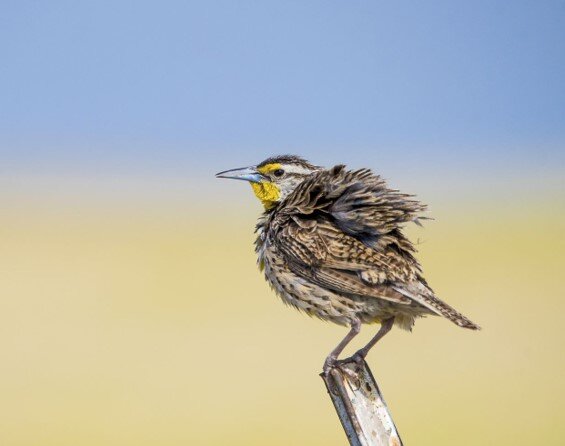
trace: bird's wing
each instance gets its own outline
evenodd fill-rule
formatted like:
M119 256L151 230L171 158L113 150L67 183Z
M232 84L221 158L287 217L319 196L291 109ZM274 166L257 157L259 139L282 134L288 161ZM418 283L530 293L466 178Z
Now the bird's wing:
M321 211L330 215L338 228L347 234L370 246L375 244L382 237L397 229L403 224L411 221L420 224L420 219L427 219L421 214L426 210L426 206L422 204L412 196L388 187L382 178L374 174L367 168L348 172L342 164L327 170L317 172L298 186L285 202L285 208L296 214L306 215Z
M383 180L368 169L348 171L341 164L330 169L317 172L301 183L286 199L273 219L278 220L275 243L295 273L323 286L342 292L376 297L409 305L413 301L412 297L395 288L419 279L420 266L411 253L415 250L409 240L401 233L400 228L403 223L410 221L418 222L418 215L426 208L410 196L389 188Z
M413 271L407 267L406 260L392 253L381 253L365 245L355 238L344 233L330 221L326 219L312 220L304 219L294 216L281 225L274 238L274 243L279 252L283 255L289 268L296 274L319 285L339 292L379 298L398 303L410 304L412 299L391 287L391 283L408 281Z
M478 330L478 326L434 295L433 291L419 274L419 266L413 264L410 256L405 257L395 249L387 252L379 252L356 239L342 232L330 222L326 220L301 220L295 217L279 228L274 244L283 256L292 272L322 287L343 293L377 298L404 305L420 305L430 312L447 318L462 327Z

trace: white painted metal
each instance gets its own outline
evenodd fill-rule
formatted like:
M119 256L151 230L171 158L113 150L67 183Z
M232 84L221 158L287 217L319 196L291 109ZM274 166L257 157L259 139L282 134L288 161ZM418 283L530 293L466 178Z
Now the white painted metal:
M402 442L394 424L393 420L376 382L367 364L363 361L362 363L350 362L333 367L327 375L321 374L351 445L356 446L402 446Z

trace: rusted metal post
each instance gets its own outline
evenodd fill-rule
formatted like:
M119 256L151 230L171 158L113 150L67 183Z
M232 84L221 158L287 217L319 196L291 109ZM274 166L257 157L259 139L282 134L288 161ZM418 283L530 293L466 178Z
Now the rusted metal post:
M332 367L328 375L321 374L351 446L402 446L401 440L389 411L376 382L366 362L359 363L351 362Z

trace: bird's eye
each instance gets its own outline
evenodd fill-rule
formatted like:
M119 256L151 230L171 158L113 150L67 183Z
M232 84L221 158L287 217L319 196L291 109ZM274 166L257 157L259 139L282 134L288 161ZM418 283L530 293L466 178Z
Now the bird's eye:
M284 170L282 169L277 169L273 171L273 175L276 177L280 177L284 174Z

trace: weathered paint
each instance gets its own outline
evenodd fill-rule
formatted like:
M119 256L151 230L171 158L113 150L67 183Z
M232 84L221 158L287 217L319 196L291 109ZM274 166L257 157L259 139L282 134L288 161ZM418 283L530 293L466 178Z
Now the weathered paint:
M376 382L367 364L363 360L361 364L354 362L347 363L331 368L328 375L321 374L343 426L351 446L402 446L402 442L394 424L393 420Z

